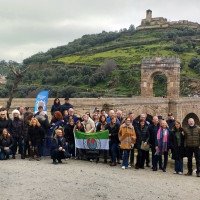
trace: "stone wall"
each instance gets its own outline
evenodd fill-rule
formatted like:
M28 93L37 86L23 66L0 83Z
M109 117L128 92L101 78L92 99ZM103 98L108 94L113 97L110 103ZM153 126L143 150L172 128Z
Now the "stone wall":
M131 110L137 118L141 113L146 113L152 116L158 115L162 115L166 119L169 112L173 113L176 119L182 122L188 114L192 113L197 116L197 119L200 119L200 98L181 98L176 100L172 100L163 98L146 98L138 97L136 98L100 98L102 99L94 98L71 98L70 103L74 105L75 113L82 115L87 111L92 112L95 106L98 106L99 109L105 108L107 111L113 108L116 112L119 109L123 111L125 117ZM33 98L27 98L23 99L15 98L12 103L9 113L11 113L14 108L21 106L28 106L34 109L35 99ZM50 110L54 100L53 98L49 98L48 105L48 114L50 117ZM7 99L2 99L1 97L0 101L0 105L5 106ZM64 103L64 99L60 99L62 104Z

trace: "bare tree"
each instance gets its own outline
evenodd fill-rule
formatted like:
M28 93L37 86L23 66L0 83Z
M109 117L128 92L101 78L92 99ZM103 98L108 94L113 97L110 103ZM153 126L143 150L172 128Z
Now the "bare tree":
M14 74L15 78L14 82L13 83L12 88L10 92L9 98L7 102L6 108L7 112L10 108L13 98L13 97L15 93L19 83L23 77L25 72L30 66L30 65L22 71L19 69L20 70L16 71L13 65L11 64L13 63L9 63L8 67L9 67L12 73Z

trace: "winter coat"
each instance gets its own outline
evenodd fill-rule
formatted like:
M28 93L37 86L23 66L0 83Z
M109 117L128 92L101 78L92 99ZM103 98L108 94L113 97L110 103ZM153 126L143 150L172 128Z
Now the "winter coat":
M121 143L120 146L121 149L130 149L132 148L131 145L136 143L136 141L134 138L133 140L131 136L134 136L136 139L136 134L133 126L132 125L132 124L128 126L126 124L122 124L120 127L120 129L118 135L120 142Z
M136 130L136 138L137 136L136 142L136 146L139 150L141 147L142 142L150 143L149 142L149 138L150 138L148 126L146 125L143 127L142 127L139 125Z
M0 135L1 135L4 128L6 128L8 131L9 133L11 128L11 123L12 123L11 119L4 119L0 118Z
M42 138L43 140L45 136L44 129L43 131L42 127L34 126L36 127L30 126L28 129L28 141L31 141L31 145L36 146L40 146L41 144Z
M26 120L25 122L24 120L24 141L28 141L28 129L30 126L30 120Z
M66 103L62 105L61 108L61 112L63 115L64 110L70 110L68 109L73 108L73 105L69 104L71 103L66 104Z
M86 121L88 122L83 121L82 123L84 127L85 133L89 133L97 131L96 130L95 125L93 120L89 119L91 120Z
M24 124L23 120L22 120L18 118L14 118L11 124L11 132L10 132L13 138L23 137L24 133Z
M170 130L172 130L174 128L175 120L168 120L166 121Z
M110 131L109 132L109 134L111 134L110 138L109 136L111 144L115 143L119 143L118 133L119 131L120 125L117 123L116 123L112 126L111 124L107 124L106 126L106 130Z
M61 107L63 107L59 104L55 104L53 105L52 105L51 109L51 113L52 117L55 111L60 111L61 113Z
M185 156L184 141L184 137L182 133L183 130L182 129L178 130L173 129L170 135L170 145L172 153L172 159L176 160L180 160L179 159L184 157ZM181 140L180 146L178 146L178 142L177 139L176 134L177 130L180 134L180 142Z
M96 128L97 133L98 131L102 131L105 130L108 123L107 122L103 123L99 122Z
M160 127L160 126L159 122L156 127L154 124L150 124L148 128L149 130L150 137L149 140L149 144L152 146L150 147L154 147L157 145L155 145L157 138L157 133Z
M199 127L195 125L196 126L190 127L190 126L186 128L183 129L185 137L185 147L199 147L200 145L200 127Z
M54 137L56 138L53 138L51 147L51 151L56 150L60 147L61 147L65 148L66 146L66 139L63 137L61 137L61 142L62 143L58 144L58 136Z
M74 125L71 125L69 124L65 127L64 132L65 133L64 136L66 140L66 142L71 143L75 143L74 134L73 129L74 131Z
M13 146L14 142L12 137L10 136L6 138L0 137L0 149L4 149L4 147L9 147L10 150Z

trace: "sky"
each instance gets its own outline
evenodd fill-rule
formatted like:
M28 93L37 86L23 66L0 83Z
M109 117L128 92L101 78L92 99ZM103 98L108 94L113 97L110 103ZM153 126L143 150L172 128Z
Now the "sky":
M136 27L141 24L141 19L145 18L147 8L153 11L153 17L162 17L166 18L170 21L187 20L200 23L200 16L199 12L200 4L200 0L115 0L0 0L0 60L13 60L18 62L22 62L26 58L38 52L44 52L51 48L64 45L80 37L85 34L99 33L103 31L115 31L123 28L127 28L133 23Z

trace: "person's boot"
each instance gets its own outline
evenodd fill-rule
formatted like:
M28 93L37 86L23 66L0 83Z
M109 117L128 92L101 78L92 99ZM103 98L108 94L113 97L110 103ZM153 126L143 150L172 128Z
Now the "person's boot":
M61 159L58 159L58 163L62 163Z
M116 163L113 163L113 162L109 165L112 166L116 166Z
M184 175L188 176L192 176L192 172L189 171Z
M12 155L12 159L15 159L16 158L14 154Z
M199 177L200 177L200 173L197 173L196 176Z
M25 155L23 154L21 154L21 159L25 159Z
M29 160L32 161L34 160L34 153L33 148L30 148L30 156Z
M56 161L56 159L53 159L53 163L54 165L58 164Z
M39 154L39 150L36 146L35 150L36 158L37 161L40 161L41 159Z

